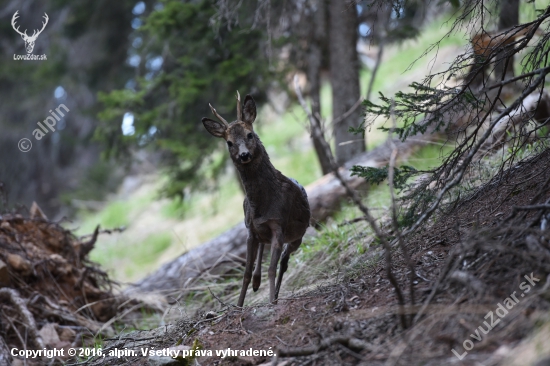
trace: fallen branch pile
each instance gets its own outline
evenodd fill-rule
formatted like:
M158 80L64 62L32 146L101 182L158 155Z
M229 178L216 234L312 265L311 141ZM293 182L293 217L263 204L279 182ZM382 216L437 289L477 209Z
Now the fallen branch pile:
M113 329L103 323L112 318L120 311L122 306L132 306L134 301L128 301L123 304L124 299L113 294L112 289L113 282L109 280L108 275L86 259L87 255L93 247L98 235L98 228L89 240L83 242L58 224L47 220L35 203L31 209L31 218L8 214L0 216L0 352L0 365L9 364L11 355L5 353L12 348L24 349L63 348L76 347L84 345L98 334L108 335L113 333ZM43 360L34 360L41 364Z

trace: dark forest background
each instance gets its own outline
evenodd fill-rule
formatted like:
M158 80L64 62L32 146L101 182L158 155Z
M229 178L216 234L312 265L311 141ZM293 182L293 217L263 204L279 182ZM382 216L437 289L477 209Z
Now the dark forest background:
M234 109L234 89L245 88L263 105L270 90L289 92L291 75L298 71L307 77L306 93L311 97L314 114L320 111L320 90L323 80L330 83L336 102L332 106L333 117L343 116L360 99L359 74L362 65L356 46L359 38L373 45L396 42L415 36L428 18L452 8L454 2L409 1L405 2L281 1L101 1L2 1L0 13L0 123L3 132L0 136L0 179L7 209L37 201L46 213L58 217L73 213L78 202L100 200L115 189L128 169L137 169L136 161L146 159L157 166L166 168L170 179L161 191L172 198L205 187L205 177L217 177L227 161L211 158L221 146L204 132L199 118L209 114L208 103L212 102L223 115ZM362 121L362 108L356 108L333 130L336 157L341 164L365 149L364 143L338 144L350 139L349 127L358 127ZM12 54L25 54L24 43L11 26L11 18L17 10L20 29L40 29L44 13L48 13L49 23L37 39L33 54L47 54L47 61L14 61ZM64 104L71 110L41 142L31 138L32 131L60 104ZM21 153L16 144L25 136L33 142L32 151ZM327 173L330 167L320 152L320 144L314 140L322 172Z

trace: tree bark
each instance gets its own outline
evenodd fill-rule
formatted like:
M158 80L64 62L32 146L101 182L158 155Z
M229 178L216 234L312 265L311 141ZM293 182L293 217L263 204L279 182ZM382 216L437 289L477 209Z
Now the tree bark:
M310 94L312 102L312 111L314 115L318 117L316 122L318 123L321 110L320 94L321 84L321 71L324 62L323 57L326 40L326 7L325 0L319 0L317 4L317 8L313 16L313 25L310 30L310 36L308 53L307 58L307 76L310 88ZM331 170L330 163L324 154L321 141L312 134L311 136L314 148L316 152L323 175L328 174ZM319 129L324 132L322 126L318 125ZM310 130L314 130L314 126L310 126Z
M332 91L333 120L343 115L356 103L360 96L359 73L359 61L357 53L358 21L357 11L354 2L341 0L329 0L329 42L330 64L330 75ZM365 151L364 139L348 132L349 126L358 127L362 121L361 110L358 108L345 119L333 126L333 134L335 141L335 156L338 164L342 164Z
M498 30L504 30L509 29L519 24L519 0L503 0L500 2L499 21ZM497 59L502 59L495 64L495 76L497 80L510 78L514 76L514 55L506 56L509 51L504 51L497 54ZM506 68L506 60L508 60L508 64Z

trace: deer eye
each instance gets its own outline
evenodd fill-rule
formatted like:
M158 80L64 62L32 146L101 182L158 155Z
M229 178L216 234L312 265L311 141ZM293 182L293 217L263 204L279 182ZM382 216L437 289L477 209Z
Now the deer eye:
M250 132L247 136L248 139L253 139L253 134L251 133Z
M227 143L228 147L232 147L233 145L234 144L230 141L227 141Z

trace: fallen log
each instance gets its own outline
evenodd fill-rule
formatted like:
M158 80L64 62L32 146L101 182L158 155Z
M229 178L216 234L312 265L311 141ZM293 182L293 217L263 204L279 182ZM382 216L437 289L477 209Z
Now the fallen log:
M214 270L218 272L223 272L222 265L234 266L238 263L243 263L246 256L246 245L247 231L243 221L217 237L183 254L177 258L161 267L126 290L128 292L159 292L168 293L181 290L187 287L198 277L204 278ZM346 163L344 167L340 168L341 174L352 189L359 190L365 183L364 179L350 175L350 166L357 165L376 167L381 167L388 164L394 145L398 150L399 159L405 159L417 149L434 140L440 138L439 134L432 133L423 135L419 138L412 138L403 142L399 140L387 141L374 149L358 156ZM339 209L341 202L346 195L345 189L331 172L305 187L307 192L312 215L312 225L322 222Z

